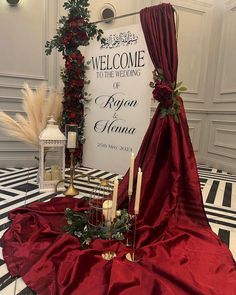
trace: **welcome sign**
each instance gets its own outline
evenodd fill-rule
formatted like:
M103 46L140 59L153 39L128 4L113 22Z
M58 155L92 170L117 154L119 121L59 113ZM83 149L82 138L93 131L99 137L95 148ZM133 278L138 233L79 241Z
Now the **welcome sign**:
M140 24L105 31L104 36L106 41L103 45L96 41L92 42L86 52L86 58L90 63L87 76L90 81L87 91L91 96L91 101L89 104L89 109L86 109L85 130L86 141L84 147L84 156L83 165L90 167L95 167L102 170L124 174L128 168L131 152L137 153L148 125L150 117L151 88L149 87L149 83L152 79L152 66L147 49Z

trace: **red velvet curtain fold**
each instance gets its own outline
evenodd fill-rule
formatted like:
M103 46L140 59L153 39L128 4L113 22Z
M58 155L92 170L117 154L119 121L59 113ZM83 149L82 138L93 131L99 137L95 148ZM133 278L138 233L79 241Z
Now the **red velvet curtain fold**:
M203 208L202 197L195 158L189 134L188 126L183 104L181 98L178 98L180 103L179 124L175 122L173 116L159 117L160 104L154 115L144 138L140 149L135 160L135 184L137 175L138 167L141 167L143 172L143 181L139 219L142 224L158 225L160 233L161 228L166 231L166 225L178 220L178 223L200 224L208 227L207 219ZM178 60L177 47L175 24L173 7L169 4L162 4L157 6L143 9L140 14L141 23L149 52L155 68L162 72L167 83L175 84L176 82ZM122 207L127 200L128 171L121 184L119 194L119 199Z
M176 37L176 33L174 15L174 11L173 7L169 4L163 4L161 5L147 8L143 9L140 13L140 18L143 31L148 49L149 53L155 69L161 69L167 82L174 83L176 82L178 62L177 46Z

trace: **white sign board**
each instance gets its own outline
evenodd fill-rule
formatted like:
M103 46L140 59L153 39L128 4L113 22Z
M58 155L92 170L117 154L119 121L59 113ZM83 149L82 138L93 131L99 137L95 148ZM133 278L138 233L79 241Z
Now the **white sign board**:
M146 46L141 26L142 25L139 24L103 32L106 40L105 44L101 45L100 42L95 41L91 43L86 52L86 60L90 61L90 69L86 72L87 76L90 81L87 91L91 96L91 101L89 107L86 111L85 124L85 135L86 141L84 147L83 165L107 171L124 174L128 168L131 152L137 153L150 120L150 105L152 88L151 90L149 83L152 79L152 71L153 67Z

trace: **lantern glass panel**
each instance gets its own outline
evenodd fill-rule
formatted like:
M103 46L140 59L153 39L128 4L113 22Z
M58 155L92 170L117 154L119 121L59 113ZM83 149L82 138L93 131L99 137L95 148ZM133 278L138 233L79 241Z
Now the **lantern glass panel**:
M67 144L67 148L73 149L78 147L78 125L76 124L66 124L66 134Z
M45 168L44 175L44 181L58 181L62 179L63 179L63 151L64 153L63 147L46 147L45 150L45 159L44 170Z

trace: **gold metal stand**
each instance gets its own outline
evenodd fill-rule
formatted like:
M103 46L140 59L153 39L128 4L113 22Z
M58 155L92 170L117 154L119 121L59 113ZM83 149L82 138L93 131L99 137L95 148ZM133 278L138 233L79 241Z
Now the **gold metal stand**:
M128 195L128 225L130 221L131 207L131 200L132 194ZM129 239L129 233L128 231L126 241L126 245L127 247L131 247L132 245L130 240Z
M75 188L73 183L74 179L74 170L75 172L74 165L74 151L76 150L72 149L69 149L70 153L70 183L68 187L64 193L63 194L68 197L72 197L79 194L79 191Z
M133 246L132 251L126 254L126 259L129 261L134 262L138 262L140 258L137 256L136 251L136 239L137 223L137 214L135 214L134 219L134 231L133 242Z
M107 261L114 259L112 258L116 257L116 253L112 251L107 251L103 253L102 256L102 258L105 260L109 260Z
M101 255L103 259L108 260L112 260L115 256L116 258L116 253L112 251L108 250L110 251L106 251ZM111 245L112 233L112 229L114 221L115 220L111 221L110 230L110 239L109 237L110 243L110 247Z

